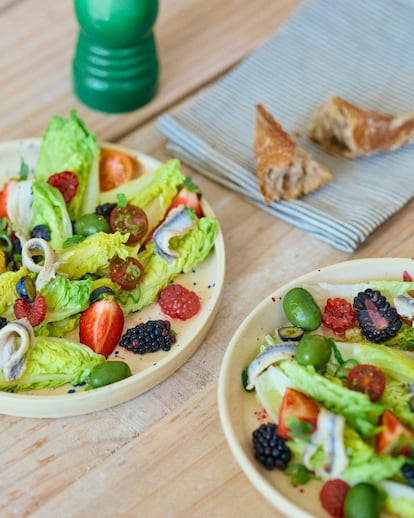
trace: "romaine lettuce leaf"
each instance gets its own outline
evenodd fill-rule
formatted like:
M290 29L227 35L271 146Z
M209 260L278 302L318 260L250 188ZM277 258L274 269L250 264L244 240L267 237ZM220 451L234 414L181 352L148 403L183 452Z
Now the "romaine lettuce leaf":
M3 314L13 305L16 298L17 297L16 288L17 281L23 276L28 275L29 271L25 267L21 267L18 271L7 271L0 275L0 314L4 315Z
M274 369L280 369L291 381L293 387L302 392L321 404L329 410L334 413L343 415L348 423L360 433L364 438L373 435L378 431L377 422L384 409L381 404L371 402L367 395L359 392L349 390L339 382L335 382L335 378L331 380L319 373L311 366L301 366L294 360L283 360Z
M377 487L385 494L385 503L384 501L385 510L398 516L405 518L414 518L414 491L412 487L394 481L384 480L376 483Z
M216 218L202 217L185 235L172 238L169 245L179 253L178 258L169 263L156 254L154 248L154 243L150 244L144 252L144 275L143 280L134 290L118 292L117 298L125 314L136 311L153 302L161 290L168 285L170 281L180 273L189 271L197 264L205 259L209 255L214 245L218 226Z
M32 186L32 209L31 228L37 225L46 225L50 230L51 237L50 244L56 251L60 251L65 240L72 236L72 225L66 205L62 195L59 190L43 181L33 181Z
M86 309L89 304L89 298L93 281L91 277L84 280L72 280L62 275L56 275L40 293L46 297L47 312L45 318L45 322L61 321Z
M18 392L27 390L57 387L69 383L75 385L85 382L93 367L105 361L105 357L95 353L87 346L60 338L54 338L42 336L36 336L33 341L28 352L26 369L21 377L14 381L6 381L2 372L0 372L0 390L8 392Z
M99 187L98 166L100 150L96 142L95 135L89 132L84 122L77 116L76 111L72 110L68 119L56 115L51 118L42 139L38 160L35 168L34 179L45 181L53 174L69 170L77 175L79 184L76 194L67 206L71 219L77 220L81 214L93 212L98 204L98 193Z
M176 159L172 159L162 165L154 172L139 178L128 183L127 187L121 186L113 190L101 193L100 196L100 203L111 202L117 202L117 194L124 193L129 203L136 205L145 211L148 219L148 234L164 219L166 212L178 192L178 188L183 184L185 178L180 169L180 162Z
M122 234L118 232L110 233L99 232L89 236L84 240L67 248L63 249L59 256L61 263L58 268L58 272L68 275L72 279L79 279L88 273L92 274L97 273L108 268L109 263L112 258L116 256L125 259L128 255L128 250L124 243L128 240L129 234Z

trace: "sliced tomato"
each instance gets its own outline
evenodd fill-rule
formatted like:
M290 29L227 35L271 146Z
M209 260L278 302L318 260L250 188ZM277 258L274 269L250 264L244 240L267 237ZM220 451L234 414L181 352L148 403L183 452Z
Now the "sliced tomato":
M113 149L102 149L101 152L99 166L100 190L103 191L108 191L126 183L132 179L134 171L135 159L131 156L119 150Z
M17 183L17 181L15 180L10 180L3 188L0 192L0 218L7 217L8 217L7 206L7 201L10 190L13 185Z
M143 281L144 273L144 267L138 260L130 256L125 259L122 259L118 257L113 258L110 263L110 277L112 281L116 283L122 288L126 290L130 290L136 287L136 285Z
M375 402L380 399L385 389L386 381L386 377L382 370L373 365L365 364L361 364L352 368L348 374L347 379L347 385L348 389L364 393L368 395L371 401Z
M63 171L52 175L48 178L47 183L58 189L61 193L66 203L69 203L73 198L76 195L79 184L78 178L76 174L70 171Z
M279 413L278 431L278 435L284 438L290 438L290 429L287 423L289 419L293 417L310 424L313 432L316 428L316 425L319 409L315 402L303 393L292 388L287 388L285 391L281 406Z
M128 203L125 207L115 207L111 212L109 221L112 233L118 231L122 234L130 234L127 244L130 245L139 242L146 234L148 230L148 220L145 212L137 206Z
M386 409L381 416L379 424L383 429L376 436L376 453L395 454L400 454L408 457L411 454L409 445L406 443L411 442L414 446L414 433L397 418L393 413Z
M183 205L188 208L193 208L197 217L201 218L203 214L199 196L199 194L196 190L192 191L187 187L183 187L178 193L174 199L169 209L169 211L175 208Z

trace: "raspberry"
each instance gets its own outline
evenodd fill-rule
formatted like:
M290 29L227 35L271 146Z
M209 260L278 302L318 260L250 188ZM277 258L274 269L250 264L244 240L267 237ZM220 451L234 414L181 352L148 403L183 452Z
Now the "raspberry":
M186 320L193 317L200 310L201 304L198 295L194 292L189 290L178 284L171 284L161 291L158 298L158 301L164 314L170 317L182 320Z
M340 479L333 479L325 482L320 492L320 501L323 508L334 518L344 518L344 504L345 498L350 488L349 484Z
M33 302L28 302L21 298L16 298L14 305L14 312L17 319L22 318L27 318L31 326L34 327L40 324L44 320L46 313L47 308L45 296L37 296Z
M343 333L354 325L356 318L356 314L349 302L341 298L333 298L335 299L328 298L325 307L322 317L322 321L325 326L331 329L336 333Z
M77 175L71 171L63 171L52 175L48 178L47 183L56 188L60 191L66 203L69 203L76 194L79 185L79 181Z

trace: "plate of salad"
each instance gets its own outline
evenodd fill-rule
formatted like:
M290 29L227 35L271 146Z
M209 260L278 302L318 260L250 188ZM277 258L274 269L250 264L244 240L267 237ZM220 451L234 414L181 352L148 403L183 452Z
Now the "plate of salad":
M376 258L349 261L316 270L292 281L272 293L243 321L227 348L219 377L218 402L223 431L234 456L251 483L284 515L294 518L326 517L369 518L389 516L414 518L414 260L406 258Z
M184 363L200 345L214 319L221 297L225 271L224 243L217 219L196 185L182 173L180 161L172 159L163 164L146 155L124 147L98 141L73 109L68 117L52 116L42 138L0 143L0 413L29 417L58 417L82 414L103 409L128 401L163 381Z

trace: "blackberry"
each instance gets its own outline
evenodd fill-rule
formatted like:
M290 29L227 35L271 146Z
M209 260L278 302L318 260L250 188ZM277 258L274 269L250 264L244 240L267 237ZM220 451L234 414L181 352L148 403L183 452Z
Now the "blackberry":
M286 439L283 438L277 435L277 424L267 423L269 424L261 424L257 429L253 431L252 436L254 452L255 457L266 469L271 470L275 468L281 470L285 470L291 458L291 450L286 444Z
M367 289L363 292L359 292L354 299L353 308L355 310L357 319L361 327L361 330L368 340L377 343L383 342L389 338L395 336L402 324L395 308L392 307L383 295L377 290Z
M407 463L406 463L402 466L401 470L404 477L408 484L412 487L414 487L414 465Z
M140 354L144 354L150 352L155 352L159 350L168 351L170 350L172 344L176 342L176 338L175 334L170 328L170 322L167 320L151 320L147 322L139 324L132 328L128 329L126 333L121 337L120 346L124 347L128 350Z
M7 318L0 316L0 329L1 329L6 326L8 322Z
M31 238L40 238L50 242L51 236L50 228L46 225L40 224L41 225L37 225L32 228L30 234Z
M96 207L95 212L96 214L104 216L107 219L109 219L111 213L114 208L117 207L117 203L110 203L108 202L103 204Z

